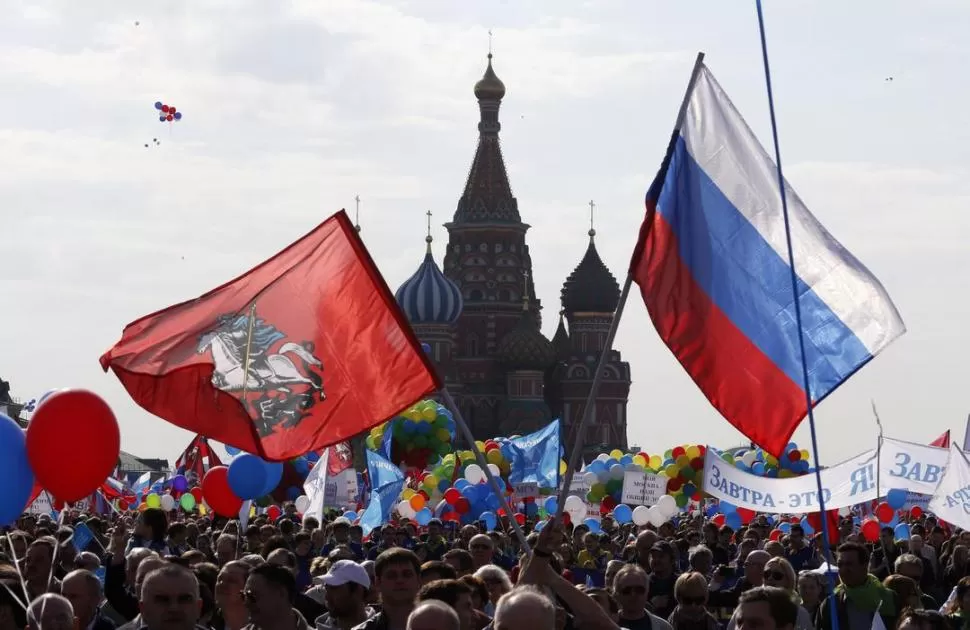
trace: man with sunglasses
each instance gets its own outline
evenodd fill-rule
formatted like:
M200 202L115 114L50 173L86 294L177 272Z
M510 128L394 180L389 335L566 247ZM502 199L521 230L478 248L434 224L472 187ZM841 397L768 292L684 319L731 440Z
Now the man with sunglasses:
M285 568L271 564L265 564L255 568L250 572L242 595L250 615L251 623L242 630L311 630L307 621L293 605L297 594L295 574Z
M672 630L672 626L664 619L653 614L646 609L649 599L649 585L648 574L638 564L628 564L619 571L614 579L613 586L613 594L619 606L619 625L626 630Z

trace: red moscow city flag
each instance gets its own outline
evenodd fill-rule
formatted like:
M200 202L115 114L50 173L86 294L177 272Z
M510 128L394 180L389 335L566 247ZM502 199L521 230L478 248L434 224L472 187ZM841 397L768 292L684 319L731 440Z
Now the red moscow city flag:
M345 213L341 211L280 253L241 276L195 299L170 307L127 325L120 341L99 359L104 370L112 369L135 402L153 414L183 428L277 462L344 441L388 419L441 386L436 373Z

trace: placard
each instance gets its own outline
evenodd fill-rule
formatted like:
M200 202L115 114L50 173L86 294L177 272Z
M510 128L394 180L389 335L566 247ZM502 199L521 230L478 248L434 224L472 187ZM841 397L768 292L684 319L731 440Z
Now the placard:
M625 471L622 489L622 503L634 506L644 505L649 506L655 505L667 490L668 476L640 471Z

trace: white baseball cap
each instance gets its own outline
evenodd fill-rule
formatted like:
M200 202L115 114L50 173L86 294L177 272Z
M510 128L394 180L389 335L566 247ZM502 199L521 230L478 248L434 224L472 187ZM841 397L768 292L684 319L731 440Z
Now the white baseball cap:
M340 586L352 582L360 585L367 589L371 587L371 580L366 570L359 564L351 560L339 560L332 565L328 573L320 577L316 578L321 584L332 586Z

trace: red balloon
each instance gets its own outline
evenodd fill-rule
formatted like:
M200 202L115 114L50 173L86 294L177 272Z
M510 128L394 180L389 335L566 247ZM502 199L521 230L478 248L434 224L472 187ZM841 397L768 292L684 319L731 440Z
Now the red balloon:
M747 525L754 519L756 515L755 511L745 508L738 507L736 511L741 518L742 524Z
M202 493L206 502L215 513L228 518L237 516L242 506L243 501L232 492L228 480L228 466L217 466L210 469L205 475L202 482Z
M167 113L171 110L170 109L168 105L163 105L161 109L161 110L163 113Z
M690 465L694 470L702 470L704 467L704 457L698 457L691 460Z
M799 450L792 450L788 455L789 460L793 462L798 461L800 460L801 456L801 454Z
M168 121L172 121L174 120L174 116L170 114L166 117L167 122Z
M910 511L911 518L916 519L920 518L923 514L923 510L918 506L913 506Z
M725 514L718 513L712 517L712 523L721 528L725 523Z
M443 496L445 501L450 505L454 506L458 500L462 498L460 493L457 489L453 488L448 488L445 492Z
M442 520L447 521L453 521L457 522L461 519L458 513L453 511L443 514Z
M678 446L672 449L672 456L675 460L681 456L686 454L685 450L682 446Z
M194 497L197 503L201 502L203 499L203 494L202 489L198 487L195 487L190 490L190 494Z
M79 389L70 389L51 394L35 411L26 431L26 449L37 483L54 495L68 502L76 502L90 495L103 484L117 464L120 451L120 434L116 418L106 402L90 391Z
M118 503L118 509L121 511L127 511L129 508L129 503L124 499L120 499Z
M496 511L497 516L502 517L506 516L506 511L502 508L498 508Z
M267 515L271 520L275 520L281 516L282 512L279 507L275 505L271 505L267 510ZM238 509L237 512L238 515Z
M783 533L779 530L776 529L771 531L769 536L769 540L774 541L778 541L781 537Z
M886 502L881 502L876 508L875 513L880 522L887 523L893 519L894 511Z
M463 514L467 513L470 509L470 503L467 498L462 497L457 501L455 505L455 509L459 514Z
M862 524L861 531L863 535L868 542L877 542L880 534L880 525L878 521L872 519L868 519Z
M521 513L517 513L513 516L515 520L519 526L523 526L525 525L526 519L525 515Z
M176 108L173 106L169 106L169 110L168 110L170 114L175 114L176 112Z

